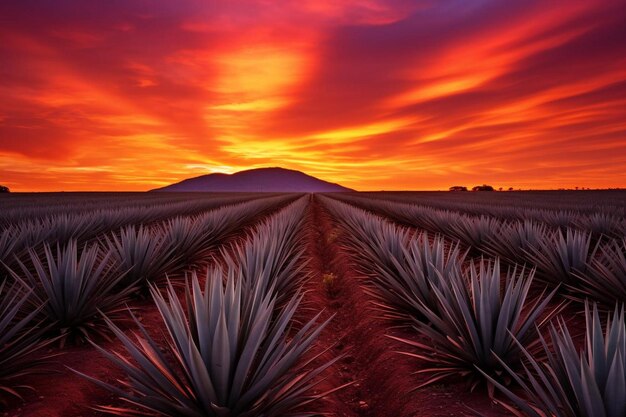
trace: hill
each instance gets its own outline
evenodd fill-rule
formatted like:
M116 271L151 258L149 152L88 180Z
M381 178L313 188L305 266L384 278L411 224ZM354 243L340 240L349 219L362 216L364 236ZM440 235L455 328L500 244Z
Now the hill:
M275 167L273 168L261 168L241 171L233 174L227 174L215 173L187 179L180 182L150 191L167 192L293 192L348 192L353 190L334 183L327 182L299 171Z

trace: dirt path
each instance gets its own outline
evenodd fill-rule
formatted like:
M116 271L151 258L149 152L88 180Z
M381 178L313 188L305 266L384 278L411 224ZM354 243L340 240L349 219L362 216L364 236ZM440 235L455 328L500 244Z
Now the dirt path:
M328 386L338 386L349 382L353 384L331 395L327 400L325 411L339 417L359 416L376 417L405 417L417 415L417 405L406 394L407 388L411 386L411 370L407 360L393 353L395 343L385 336L387 327L370 308L371 297L364 292L359 282L361 278L352 266L348 255L342 247L340 232L330 215L316 197L312 197L307 211L308 237L308 254L311 260L311 281L308 286L307 301L318 310L324 309L326 317L336 315L317 341L321 349L333 346L328 356L346 355L329 370Z

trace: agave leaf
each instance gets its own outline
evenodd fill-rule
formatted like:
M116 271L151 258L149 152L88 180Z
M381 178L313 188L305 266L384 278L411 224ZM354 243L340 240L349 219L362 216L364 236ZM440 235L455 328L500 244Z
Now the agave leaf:
M603 333L597 306L590 307L587 303L585 308L586 324L585 345L582 353L577 349L564 321L560 318L557 325L552 324L550 328L550 337L553 349L542 339L543 353L548 360L540 362L529 352L520 345L523 353L531 368L524 368L527 384L509 367L504 368L515 379L526 393L528 400L521 398L502 385L497 383L491 376L487 376L513 403L531 415L566 417L622 417L626 411L626 403L622 400L626 394L626 368L623 360L626 347L624 307L616 308L611 315Z
M574 231L568 228L565 235L559 230L554 234L548 234L539 242L538 246L532 247L526 252L529 259L537 268L537 274L538 278L547 283L552 285L567 284L571 285L574 280L577 273L585 273L587 264L595 252L591 247L591 234L581 231Z
M242 283L228 283L234 276L217 269L207 275L207 290L195 295L197 303L190 307L218 316L212 336L210 353L205 357L197 346L198 334L189 334L194 327L185 325L179 320L186 317L185 310L175 299L176 295L171 287L166 297L153 288L152 294L158 305L172 342L166 346L176 361L171 365L158 350L155 343L140 325L141 335L134 343L109 320L107 322L136 363L123 360L120 354L105 354L129 374L130 380L125 384L131 393L98 383L144 409L170 415L213 415L246 416L253 409L261 415L274 415L275 408L281 409L289 403L288 410L301 405L310 398L303 394L315 383L309 378L326 366L310 369L296 364L309 348L325 324L314 328L314 321L306 323L292 338L288 338L285 322L291 322L295 309L282 309L275 324L267 324L274 304L263 302L261 310L240 313L262 314L251 318L253 332L241 335L237 342L242 346L230 347L229 332L242 330L230 327L234 322L227 323L226 306L242 306L224 298L240 295L240 291L227 290L231 285L234 289ZM193 291L200 291L197 277L194 273L186 290L189 299L194 299ZM207 317L202 317L197 323L212 323ZM290 305L296 308L300 298ZM256 367L265 368L265 372L258 372ZM222 277L226 277L226 286L222 284ZM268 392L274 393L272 398L266 396ZM215 310L210 303L217 303Z
M625 369L623 352L618 352L614 357L613 361L609 369L606 382L606 387L604 393L604 406L607 411L607 415L613 416L626 415L626 401L623 400L626 398L626 381L623 374L623 370Z
M351 243L356 248L353 252L359 262L362 272L371 278L372 289L368 292L377 298L375 305L390 317L408 321L423 316L419 304L423 303L432 309L437 309L437 299L432 289L433 285L438 285L442 281L436 276L441 275L445 276L459 274L462 263L466 255L460 251L458 244L451 244L438 236L432 238L426 233L411 237L408 231L363 211L333 200L324 199L325 203L337 216L342 223L350 232Z
M612 308L618 303L622 303L626 302L626 239L606 242L599 247L599 256L589 260L584 271L576 271L574 275L575 280L569 288L575 294L575 298L581 300L585 298L589 298L599 303L605 308Z
M318 375L334 361L313 366L311 362L302 360L328 321L318 324L319 316L302 325L299 329L292 329L295 314L302 299L298 287L292 296L279 303L273 282L246 279L245 271L234 262L228 261L225 270L221 267L208 270L203 290L196 274L192 273L186 281L184 291L185 307L180 301L171 282L163 294L153 286L151 292L167 331L168 341L162 353L145 329L137 322L140 332L135 341L120 331L110 320L106 320L133 360L126 360L121 354L105 352L106 356L127 373L129 378L122 389L98 382L142 411L117 407L102 410L119 414L136 414L148 411L166 415L194 416L198 415L240 417L296 415L313 415L305 411L293 413L321 396L308 394L318 382ZM291 263L277 258L294 256L299 250L293 251L289 244L275 245L266 260L267 264L258 263L259 271L263 271L271 265L282 265L272 268L279 276L269 277L279 285L281 279L291 276ZM298 227L278 228L291 236Z
M454 275L440 278L441 282L433 290L438 302L437 309L432 309L424 304L420 305L422 312L427 321L418 320L415 329L430 339L430 343L422 344L418 347L425 352L423 356L426 362L433 365L439 375L465 375L473 381L485 373L500 381L503 363L512 368L520 368L521 351L516 339L522 342L522 346L528 347L538 343L539 333L533 326L540 314L555 315L555 310L547 311L547 305L555 292L548 294L542 302L532 304L528 302L527 293L532 281L532 271L528 274L523 270L509 270L504 278L502 291L499 265L497 261L484 261L470 264L469 277Z
M65 246L57 245L56 255L48 244L44 244L43 249L44 255L43 260L35 250L29 250L29 259L28 263L18 260L21 272L9 271L16 280L26 282L33 290L32 296L34 305L42 305L41 317L64 336L83 337L92 332L103 334L99 311L105 312L112 317L117 316L133 291L132 287L119 289L118 285L125 275L110 260L110 252L102 253L97 245L85 246L79 254L76 241L72 240Z
M143 227L128 226L120 230L119 234L114 234L105 237L103 244L107 247L113 260L122 271L127 271L120 285L129 286L142 285L147 289L149 283L164 277L167 272L171 272L177 268L180 262L179 258L175 256L173 249L165 244L162 230L158 228L153 230Z
M36 318L45 305L40 305L33 310L29 311L24 307L30 302L33 291L24 283L18 280L10 284L4 279L0 284L0 404L4 399L4 393L21 399L20 392L31 388L20 383L21 378L29 374L41 372L49 359L53 355L41 353L44 348L55 341L55 339L43 339L43 335L48 329Z

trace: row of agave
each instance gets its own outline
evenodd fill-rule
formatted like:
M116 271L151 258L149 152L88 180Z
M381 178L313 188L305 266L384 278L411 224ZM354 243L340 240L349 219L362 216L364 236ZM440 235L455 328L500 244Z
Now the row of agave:
M335 360L322 362L318 355L309 355L311 346L328 321L319 323L319 314L301 325L294 317L302 299L301 284L303 258L299 232L306 202L303 197L261 226L243 243L224 252L224 262L208 271L203 286L194 272L183 288L182 301L171 284L164 293L152 285L151 292L167 331L167 343L160 347L138 320L134 320L139 331L129 336L109 321L110 328L125 347L125 354L100 348L101 352L129 376L120 386L114 386L85 375L89 379L118 395L129 406L103 406L100 410L119 415L137 415L154 414L170 416L252 417L313 416L306 406L326 394L313 394L312 390L320 381L319 377Z
M426 213L426 217L435 216L434 220L452 218L485 218L481 221L495 221L516 223L531 222L543 224L552 229L561 229L564 233L567 228L581 230L591 233L597 238L603 236L611 238L620 237L626 233L626 220L624 220L624 207L606 211L594 211L583 213L573 210L522 208L515 206L498 206L481 204L476 207L476 203L446 201L440 197L434 198L426 203L419 199L418 204L396 198L388 201L385 194L371 198L361 195L351 195L349 199L381 203L392 201L395 210L410 218L415 217L415 212ZM530 201L534 201L531 197Z
M585 352L579 353L563 319L552 322L561 310L561 305L548 307L555 291L545 290L535 298L529 294L534 272L521 269L509 269L503 276L498 260L464 261L466 255L440 237L430 238L425 234L414 236L382 219L338 201L325 198L324 202L349 232L350 243L360 266L371 278L372 293L376 294L385 313L394 312L390 317L408 322L422 339L397 339L412 348L404 353L428 365L418 372L431 375L420 387L450 377L463 378L475 385L485 381L492 392L495 386L506 394L518 408L502 402L510 410L518 415L547 416L623 416L625 411L626 371L624 360L626 353L624 307L614 310L603 333L597 308L586 308L587 330ZM549 342L542 335L542 330L549 323ZM527 395L519 396L520 387Z
M173 195L169 193L91 193L87 194L79 193L67 193L60 198L58 194L39 194L27 195L19 194L4 196L0 201L0 229L42 219L64 215L87 215L93 217L101 215L108 216L107 211L121 211L138 214L145 211L166 210L180 214L191 214L197 205L199 209L206 210L226 204L232 204L261 197L258 193L242 193L235 196L231 195L196 193L186 193Z
M75 240L54 248L45 243L40 251L29 249L27 259L18 259L16 268L8 269L10 276L2 281L0 298L5 303L0 310L0 331L3 331L2 345L7 351L0 350L0 363L7 361L18 364L24 361L22 357L54 340L82 340L96 336L107 336L108 332L103 315L110 321L127 319L126 304L130 299L139 295L152 284L163 280L166 275L177 271L190 260L214 247L239 226L261 212L287 201L293 197L272 197L213 211L193 219L176 217L160 227L151 228L128 226L119 233L106 236L101 242L79 246ZM11 381L29 371L27 366L0 368L0 390L17 395L16 386Z
M568 297L579 300L589 298L609 308L620 302L626 302L626 239L605 239L592 243L592 233L567 228L565 232L560 229L552 229L543 224L530 221L521 221L510 222L487 216L468 216L444 210L432 210L422 207L356 198L343 197L343 200L411 225L447 236L460 242L471 250L473 254L498 257L510 265L529 265L537 270L537 280L555 287L560 285Z
M11 226L0 232L0 262L7 264L12 264L15 258L21 256L31 248L36 247L44 243L53 244L64 244L72 240L83 243L100 235L127 225L131 226L145 223L149 223L177 216L182 219L184 214L191 215L196 212L210 210L208 216L217 208L224 207L222 213L226 213L230 210L230 206L247 202L236 197L221 199L211 199L181 204L177 203L153 207L149 209L104 209L99 211L75 215L66 215L50 216L25 222L18 225ZM276 199L282 197L270 197Z
M64 218L77 219L91 219L96 227L111 225L109 229L120 227L125 224L146 222L165 217L174 213L180 215L192 214L196 212L213 209L224 205L247 201L254 199L247 196L190 198L186 201L168 200L160 200L150 205L140 199L135 200L131 198L124 204L117 201L108 201L105 196L101 196L99 206L89 208L83 207L77 202L68 206L62 206L64 210L59 212L54 210L44 211L47 200L43 199L40 204L44 207L37 207L35 213L41 213L33 216L28 206L20 206L23 214L12 221L4 224L4 228L34 227L39 223L45 226L64 221Z
M426 206L432 209L444 209L472 215L486 215L503 219L524 221L528 220L545 223L554 227L572 227L593 230L595 223L603 222L619 229L624 227L623 220L626 214L624 206L626 202L620 195L610 194L571 194L565 201L560 193L552 196L541 193L528 193L484 194L476 195L458 194L414 195L386 193L363 193L363 196L403 203Z

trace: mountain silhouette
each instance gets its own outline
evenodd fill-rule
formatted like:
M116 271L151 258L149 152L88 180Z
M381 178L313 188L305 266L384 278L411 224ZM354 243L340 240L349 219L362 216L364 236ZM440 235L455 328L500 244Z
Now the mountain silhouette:
M353 190L334 183L324 181L299 171L274 167L272 168L261 168L242 171L232 174L215 173L187 179L180 182L150 191L167 192L287 192L348 192Z

